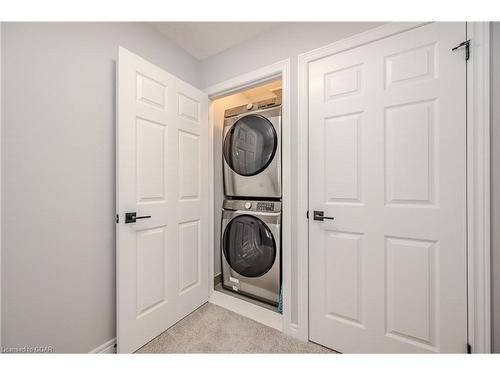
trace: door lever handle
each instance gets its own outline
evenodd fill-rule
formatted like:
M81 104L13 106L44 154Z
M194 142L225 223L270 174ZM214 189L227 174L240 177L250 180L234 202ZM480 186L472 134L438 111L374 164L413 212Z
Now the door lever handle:
M313 214L313 219L317 221L323 221L326 219L330 220L334 220L334 217L332 217L324 216L324 211L314 211Z
M135 223L137 219L144 219L151 218L151 216L136 216L136 212L129 212L125 214L125 223Z

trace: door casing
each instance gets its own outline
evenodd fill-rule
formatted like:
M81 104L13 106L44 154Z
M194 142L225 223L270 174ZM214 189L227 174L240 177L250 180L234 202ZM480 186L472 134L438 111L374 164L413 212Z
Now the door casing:
M488 22L467 22L467 38L471 40L471 57L467 65L467 201L468 317L468 341L474 353L491 353L490 280L490 177L489 163L490 155L489 84L490 80L489 59L489 30L490 26ZM309 340L309 255L308 222L306 215L308 209L308 144L309 122L308 77L309 63L322 58L426 25L429 22L411 23L402 23L396 22L387 24L309 52L299 55L298 68L298 141L297 158L298 162L297 197L297 247L298 289L297 294L299 309L298 314L297 337L303 340Z
M1 268L2 270L1 264L2 252L1 229L0 231L0 347L2 347L2 305L1 300L2 302L2 292L1 294L2 289L1 280L2 280L1 273ZM1 89L0 91L0 196L1 198L1 179L2 175L1 170L1 131L2 127L1 120L2 116L1 115ZM2 79L1 74L2 69L1 68L1 50L2 52L1 44L2 38L1 34L2 26L2 22L0 22L0 88ZM0 228L1 228L1 215L2 211L1 202L0 198Z

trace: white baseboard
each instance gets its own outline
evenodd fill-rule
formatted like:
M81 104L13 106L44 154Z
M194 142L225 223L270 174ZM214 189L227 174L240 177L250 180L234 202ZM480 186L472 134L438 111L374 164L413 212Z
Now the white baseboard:
M116 349L115 346L116 342L116 338L114 338L92 350L90 353L97 354L112 354L116 353Z
M265 325L280 331L283 331L283 315L265 308L225 294L215 290L210 297L209 302L246 317Z

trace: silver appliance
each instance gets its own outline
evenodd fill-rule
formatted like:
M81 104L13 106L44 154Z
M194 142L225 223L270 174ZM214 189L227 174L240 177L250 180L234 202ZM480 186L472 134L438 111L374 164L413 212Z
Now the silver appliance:
M224 192L227 197L280 198L282 194L281 189L281 97L275 98L226 110L223 131L223 154Z
M274 305L278 305L281 281L281 201L225 200L223 205L221 246L222 260L222 283L223 287Z

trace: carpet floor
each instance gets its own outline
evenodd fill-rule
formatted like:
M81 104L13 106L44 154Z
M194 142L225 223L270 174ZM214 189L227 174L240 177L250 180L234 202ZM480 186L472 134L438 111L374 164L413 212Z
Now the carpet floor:
M136 353L334 353L333 351L311 342L302 342L274 329L210 303L206 303L202 306L138 350Z

